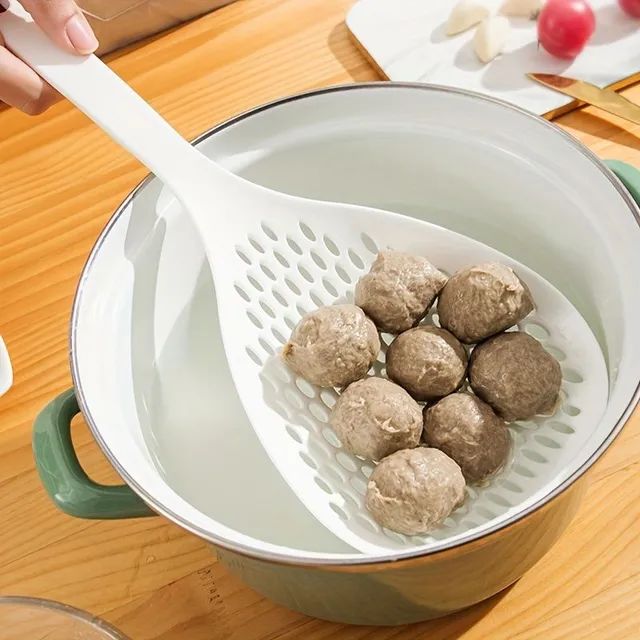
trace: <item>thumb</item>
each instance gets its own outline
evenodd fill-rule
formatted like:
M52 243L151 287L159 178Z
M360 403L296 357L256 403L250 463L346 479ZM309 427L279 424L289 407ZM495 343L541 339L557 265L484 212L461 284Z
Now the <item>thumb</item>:
M31 15L35 21L52 40L65 49L74 53L85 54L93 53L98 48L98 42L88 22L80 9L73 0L22 0L22 4Z

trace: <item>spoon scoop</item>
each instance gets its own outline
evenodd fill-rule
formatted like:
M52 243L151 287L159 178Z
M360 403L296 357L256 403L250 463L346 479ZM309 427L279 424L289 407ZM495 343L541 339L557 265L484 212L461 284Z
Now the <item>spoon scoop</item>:
M12 0L8 11L0 15L0 30L8 47L162 180L193 220L199 232L213 276L225 353L242 403L260 441L291 488L322 525L356 549L368 555L427 544L488 524L488 513L499 519L534 499L562 469L564 456L584 438L604 410L607 397L607 376L602 353L585 320L559 291L531 270L486 245L440 227L408 217L359 206L315 201L278 193L243 180L209 160L186 141L134 91L95 56L76 57L54 46L16 1ZM409 538L383 530L367 515L363 497L372 466L345 451L327 423L329 410L336 398L336 390L318 389L289 372L277 355L299 317L321 304L350 300L356 280L367 270L379 248L385 247L426 256L447 274L473 263L494 260L510 265L530 287L538 308L522 328L537 327L582 382L565 386L566 402L580 409L579 415L565 417L575 435L548 449L528 433L524 438L529 459L516 452L513 464L504 472L517 493L496 484L488 491L475 491L462 509L452 515L450 525L428 537ZM525 469L525 476L512 470Z

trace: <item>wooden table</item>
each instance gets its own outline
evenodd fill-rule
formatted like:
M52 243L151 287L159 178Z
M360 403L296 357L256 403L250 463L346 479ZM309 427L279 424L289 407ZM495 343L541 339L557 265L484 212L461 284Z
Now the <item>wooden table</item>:
M72 519L58 512L45 496L33 467L30 439L33 418L48 400L70 386L67 350L69 312L78 277L92 243L117 205L147 172L68 104L61 104L37 120L7 109L0 111L0 332L6 340L15 368L15 385L0 403L0 593L41 596L67 602L105 617L136 640L377 639L474 639L615 640L640 638L640 498L640 419L636 414L616 443L591 473L591 487L578 518L552 552L505 594L457 616L402 629L351 628L309 619L278 607L244 587L219 567L201 541L161 518L121 522L91 522ZM342 19L352 0L241 0L227 8L111 58L111 66L188 138L237 112L285 94L336 83L376 79L375 73L351 42ZM565 116L560 123L602 156L640 164L640 129L590 109ZM80 419L73 430L81 461L98 481L118 481ZM625 92L640 103L640 86Z

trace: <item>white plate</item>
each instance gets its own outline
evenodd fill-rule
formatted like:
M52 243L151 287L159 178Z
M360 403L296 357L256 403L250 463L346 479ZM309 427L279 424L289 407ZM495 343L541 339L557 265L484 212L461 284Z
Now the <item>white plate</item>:
M625 15L614 0L589 0L596 14L596 31L588 46L573 62L554 58L538 47L535 23L527 20L512 20L512 28L506 53L486 66L479 62L472 47L473 29L452 38L446 37L444 26L457 0L361 0L349 10L346 21L351 32L391 81L425 82L467 89L502 99L541 115L570 103L572 99L541 86L526 77L526 72L560 73L591 82L599 86L607 86L637 73L640 69L640 21ZM502 0L487 0L496 11Z

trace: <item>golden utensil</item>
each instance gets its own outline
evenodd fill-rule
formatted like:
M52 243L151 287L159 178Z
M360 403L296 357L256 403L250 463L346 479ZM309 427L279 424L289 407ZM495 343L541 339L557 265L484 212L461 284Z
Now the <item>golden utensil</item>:
M559 75L538 73L526 73L529 78L549 88L574 98L584 103L591 105L636 124L640 124L640 106L611 90L598 87L590 83Z

